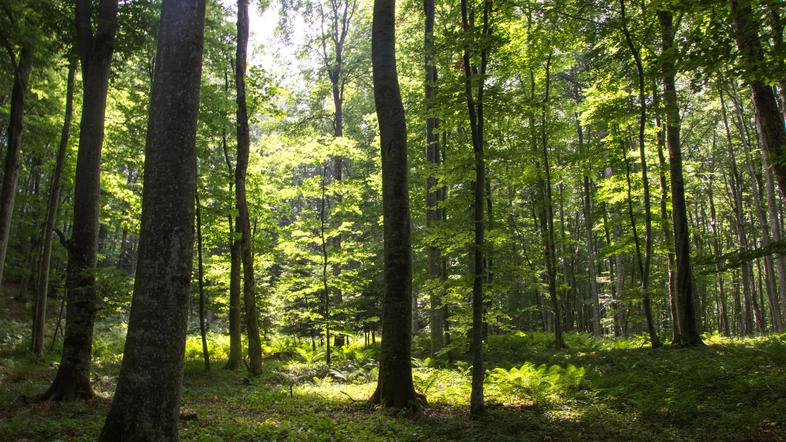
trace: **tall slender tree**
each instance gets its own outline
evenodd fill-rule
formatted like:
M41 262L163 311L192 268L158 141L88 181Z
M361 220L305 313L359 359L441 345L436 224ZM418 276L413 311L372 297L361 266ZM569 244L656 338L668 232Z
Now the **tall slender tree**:
M38 279L36 286L35 313L33 324L32 343L32 351L38 356L42 356L45 327L47 300L49 288L49 275L52 249L53 233L56 223L62 185L62 176L66 157L73 110L74 79L77 66L77 59L71 55L69 62L65 107L65 112L60 141L51 182L47 211L43 234L41 253L39 260Z
M435 0L424 0L425 29L424 36L424 61L425 81L424 102L426 118L426 159L430 167L428 176L426 180L426 210L427 226L433 233L442 216L441 210L438 206L440 189L435 175L441 162L439 139L439 120L435 115L436 86L438 78L435 56L434 26L435 22ZM441 281L442 277L442 254L439 246L433 243L428 245L427 254L429 276L431 280L429 295L430 311L430 319L431 357L435 357L444 345L444 313Z
M246 175L248 166L250 143L246 95L245 77L247 64L247 51L249 32L248 0L238 0L237 25L237 46L235 64L236 69L235 74L237 109L237 154L235 174L235 191L237 214L235 231L240 234L240 251L243 268L243 291L248 339L249 371L256 375L261 373L261 342L259 332L256 299L256 289L251 231L246 193Z
M485 376L482 348L484 313L484 301L483 286L486 272L484 256L485 239L486 185L486 166L484 156L484 103L485 79L488 61L487 37L490 33L491 0L484 0L483 7L481 39L475 39L475 31L469 17L470 15L468 0L461 0L462 27L465 34L463 55L464 89L472 138L474 159L475 179L473 185L473 220L474 228L473 261L472 319L471 342L473 367L472 372L472 386L470 411L473 416L481 415L484 410L483 384ZM472 42L480 44L480 64L479 68L473 64L472 49Z
M83 86L83 94L79 144L75 177L72 230L71 238L67 241L68 259L66 282L67 301L65 335L60 364L52 386L42 395L42 399L67 400L93 397L89 376L92 348L93 330L97 308L97 298L95 279L98 227L101 153L104 136L104 125L109 74L117 28L118 0L77 0L75 11L76 21L76 45L81 65Z
M672 200L672 215L674 227L677 275L676 287L677 299L677 310L680 320L680 344L684 346L692 346L701 344L694 303L694 289L690 261L690 241L685 194L680 137L680 118L675 79L677 49L674 45L675 30L671 11L661 9L657 11L661 34L661 74L663 85L663 97L666 120L666 144L668 149Z
M395 37L395 0L374 0L372 34L372 68L375 106L379 124L382 162L382 193L384 241L384 288L382 304L382 339L378 383L371 401L386 407L417 409L422 405L414 390L411 365L412 267L407 152L407 131L396 66Z
M0 189L0 284L2 284L11 226L11 221L17 189L17 181L19 169L19 160L24 122L25 100L28 88L33 59L33 47L28 43L23 43L20 50L16 49L4 32L0 32L0 41L5 47L13 73L13 83L11 95L7 134L7 142L2 181L2 189ZM15 19L6 8L5 13L13 23Z
M645 144L645 135L647 115L645 80L645 74L639 48L635 45L628 27L628 22L625 11L625 0L620 0L620 12L623 31L627 45L630 50L636 66L638 88L639 110L638 144L641 166L641 176L643 188L643 203L645 215L645 248L643 262L641 254L637 252L637 258L641 279L642 300L651 347L656 348L661 346L653 316L649 286L653 246L652 215L650 196L650 189Z

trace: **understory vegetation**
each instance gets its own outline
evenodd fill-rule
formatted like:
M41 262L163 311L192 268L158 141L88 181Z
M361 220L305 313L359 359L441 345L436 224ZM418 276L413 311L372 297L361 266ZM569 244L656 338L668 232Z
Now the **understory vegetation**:
M486 381L488 412L479 420L470 419L467 407L470 389L469 362L460 359L450 364L430 360L425 346L414 345L413 374L416 390L427 395L429 404L421 414L408 417L394 412L376 413L367 401L376 386L379 344L365 346L362 339L335 351L331 368L324 364L324 349L290 338L272 338L264 348L263 375L251 378L246 371L220 369L228 350L228 340L222 332L208 335L216 368L203 370L199 334L188 335L179 432L183 440L217 441L231 440L627 440L784 440L786 429L786 335L739 339L704 334L706 346L695 348L666 347L652 350L644 336L621 340L595 338L585 334L566 334L567 349L555 352L551 333L518 333L490 337L486 347L488 374ZM28 403L23 399L43 392L54 374L59 352L57 346L38 362L25 347L26 321L1 319L0 331L0 440L93 440L100 430L114 390L123 348L125 328L107 320L96 326L92 381L97 395L92 401Z

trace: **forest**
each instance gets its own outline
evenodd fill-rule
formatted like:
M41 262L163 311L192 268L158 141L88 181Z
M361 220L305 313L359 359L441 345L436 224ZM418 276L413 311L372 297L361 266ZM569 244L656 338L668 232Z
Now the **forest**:
M378 0L0 0L0 292L0 441L255 441L786 440L786 3L779 0Z

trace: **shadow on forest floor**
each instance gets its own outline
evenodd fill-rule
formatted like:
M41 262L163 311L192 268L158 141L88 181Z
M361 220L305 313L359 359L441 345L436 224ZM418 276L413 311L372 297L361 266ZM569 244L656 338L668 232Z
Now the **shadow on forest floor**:
M517 440L786 440L786 335L743 340L711 338L708 346L693 349L667 348L653 350L613 341L574 343L567 351L555 352L531 339L545 339L543 334L493 336L488 343L488 370L501 372L487 380L487 414L474 422L468 417L469 377L466 363L452 368L417 367L414 372L416 384L429 397L429 405L420 415L409 417L369 408L365 401L372 394L374 371L349 381L336 369L324 377L292 376L293 367L306 364L268 358L263 376L249 379L244 371L222 370L220 360L213 361L213 369L205 373L198 358L188 358L184 375L181 438L185 440L219 441L292 440ZM87 402L26 404L16 400L20 395L33 396L46 388L56 369L57 351L36 362L25 350L25 342L10 335L0 336L0 440L95 440L108 410L119 364L118 343L111 340L111 328L99 329L93 378L97 398ZM554 365L561 367L575 366L581 376L573 386L558 388L562 371L547 369ZM507 369L530 363L532 376Z

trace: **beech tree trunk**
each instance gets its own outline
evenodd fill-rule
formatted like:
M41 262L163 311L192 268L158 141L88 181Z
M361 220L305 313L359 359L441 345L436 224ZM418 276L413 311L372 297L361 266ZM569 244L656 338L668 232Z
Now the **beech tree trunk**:
M235 80L237 93L237 154L235 176L235 190L238 215L236 219L236 232L240 233L240 252L243 265L243 294L245 309L248 340L249 369L252 374L257 375L261 373L261 341L259 333L258 318L256 302L252 239L246 195L245 181L248 164L250 144L246 98L245 93L245 80L248 37L249 33L248 0L238 0L237 31L237 43Z
M0 288L3 280L6 254L9 238L15 197L17 192L17 183L22 135L23 130L25 99L30 75L33 52L29 46L24 46L20 52L18 60L14 57L10 60L14 73L7 132L7 144L6 155L2 180L2 188L0 192Z
M207 334L206 313L206 304L204 284L203 250L202 227L201 206L198 191L195 194L196 216L197 251L198 259L198 268L197 270L198 276L199 314L200 333L201 337L204 363L204 367L207 372L210 368L210 360L206 332ZM196 175L198 177L198 170Z
M750 0L730 0L732 20L737 46L742 56L743 66L750 78L749 86L751 91L756 120L756 126L759 138L769 159L782 194L786 197L786 157L783 152L786 148L786 130L783 118L779 111L772 87L764 83L762 70L764 66L764 58L759 36L758 27L753 17Z
M625 13L625 0L620 0L621 14L625 39L634 59L637 70L639 106L638 146L641 165L641 174L643 189L643 203L645 215L645 246L644 259L642 264L640 254L638 255L641 274L641 280L642 300L651 346L656 349L661 346L653 316L649 288L649 282L651 266L653 242L652 235L652 218L650 198L650 189L648 175L648 169L645 148L646 108L646 97L643 65L638 48L634 44L628 28Z
M230 248L230 276L229 299L229 317L230 349L225 369L236 369L240 367L242 363L242 336L241 325L242 321L241 304L241 267L242 265L240 247L240 242L235 236L235 219L230 215L228 218L229 236L228 241ZM228 170L231 176L234 171L229 155L225 130L222 133L222 146ZM233 177L229 182L229 193L234 194ZM228 83L225 70L225 91L228 89Z
M100 437L101 441L177 440L183 361L192 275L194 232L196 176L196 132L201 74L205 9L205 0L162 0L154 79L152 87L145 155L141 224L136 276L124 356L114 398Z
M104 124L109 73L117 24L118 0L99 0L95 20L93 24L93 2L89 0L76 0L76 44L82 71L83 93L78 154L76 167L73 209L72 235L68 242L68 260L66 280L66 293L67 299L65 333L60 365L51 387L42 395L41 399L68 400L91 398L93 394L89 378L94 324L98 301L95 282L99 205L101 152L104 135Z
M726 110L725 101L723 94L723 89L719 88L721 107L721 113L727 141L727 146L731 171L731 175L729 178L729 191L735 216L735 224L740 250L743 254L748 251L748 245L747 236L745 232L745 223L742 203L741 177L738 171L735 158ZM753 311L752 307L753 293L753 274L750 260L743 260L741 264L744 306L743 320L743 332L750 335L753 331Z
M701 344L694 303L694 288L690 263L690 237L687 217L680 137L680 120L675 81L676 73L675 61L677 48L674 47L674 30L672 12L661 10L657 12L660 24L662 43L661 69L663 85L663 95L666 118L666 140L669 156L672 202L672 215L674 224L677 276L676 282L678 314L680 318L680 344L684 346L692 346Z
M586 234L586 243L588 258L588 263L589 295L591 306L591 326L593 336L598 337L602 335L602 331L600 322L601 314L597 284L596 269L595 236L593 231L594 221L592 187L589 175L589 170L585 170L582 181L583 197L582 199ZM577 133L579 148L579 152L584 155L584 133L577 113L576 118ZM585 167L589 167L589 161L588 161Z
M713 250L716 261L715 268L718 287L718 304L719 310L718 314L719 318L718 332L726 336L730 336L730 329L728 319L724 279L721 267L720 260L723 251L720 240L719 229L719 221L716 214L714 199L713 184L712 179L710 179L709 188L709 199L712 231L713 237Z
M473 418L483 413L485 407L483 392L483 385L485 374L482 347L484 323L484 298L483 287L486 270L486 262L484 258L485 246L486 173L484 154L484 108L483 103L485 78L487 65L487 49L481 49L479 69L472 64L471 47L475 39L475 32L469 19L467 0L461 0L461 6L463 31L465 35L463 58L465 93L473 145L475 177L473 185L473 219L474 223L473 272L471 346L473 364L470 403L470 412ZM490 35L489 18L491 11L491 0L484 0L482 37ZM473 83L473 75L480 75L480 82L476 87Z
M667 278L670 312L672 323L672 342L679 342L679 320L676 305L676 287L675 270L676 266L674 253L673 238L671 231L671 217L667 208L667 201L669 197L669 190L668 183L666 179L666 172L667 167L664 154L665 138L664 129L661 122L659 94L657 88L653 88L653 100L655 111L655 123L657 127L657 150L659 165L659 180L661 192L660 199L660 211L662 228L667 250Z
M371 400L385 407L415 409L420 407L414 388L411 364L411 324L412 270L410 220L408 186L407 143L406 123L397 75L395 47L395 0L374 0L372 31L372 67L375 104L380 130L382 177L384 239L384 287L382 311L382 341L378 382L377 388Z
M765 177L765 185L767 196L768 213L770 222L770 230L773 241L778 242L782 240L782 234L778 217L778 208L771 169L767 155L762 155L762 173ZM778 293L780 297L781 312L777 312L786 329L786 255L782 254L776 254L775 261L778 279Z
M53 234L56 223L62 185L62 177L70 132L70 128L73 112L74 79L77 66L77 61L75 57L70 57L65 104L65 112L59 147L53 172L42 241L42 245L38 273L38 280L36 290L35 315L33 323L32 348L35 355L39 357L43 355L48 290Z
M438 206L440 189L435 174L441 162L438 130L439 122L438 118L433 115L432 104L435 99L435 92L437 80L437 69L434 61L435 57L434 36L435 9L434 0L424 0L425 25L424 48L425 92L424 104L426 108L426 159L429 164L430 172L426 180L426 192L427 228L433 233L442 217L441 210ZM430 354L433 359L444 346L444 310L442 304L443 293L442 284L442 256L440 248L432 243L428 245L427 254L429 274L432 284L429 295L430 307L430 333L431 341Z

